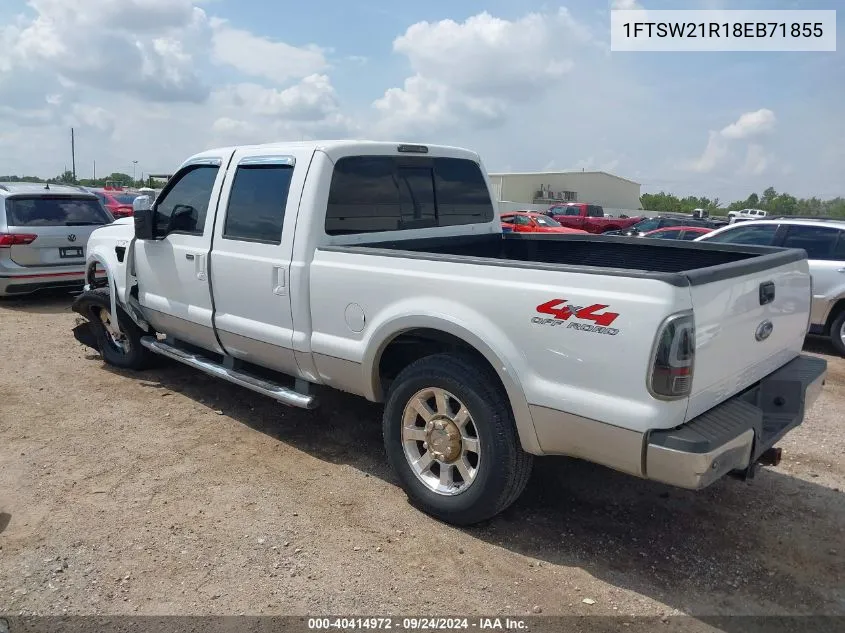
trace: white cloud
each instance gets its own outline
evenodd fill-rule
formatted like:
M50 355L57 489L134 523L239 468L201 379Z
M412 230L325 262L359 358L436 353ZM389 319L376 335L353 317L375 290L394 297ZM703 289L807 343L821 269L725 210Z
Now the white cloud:
M183 43L195 43L205 37L206 15L189 0L30 0L29 4L36 14L31 20L22 19L18 25L6 28L1 40L7 52L0 64L7 72L16 69L48 69L67 81L104 90L134 92L150 100L173 101L202 101L209 92L194 69L193 56L183 50Z
M774 112L768 109L763 108L753 112L748 112L741 115L737 121L727 126L721 130L721 134L724 138L731 139L743 139L767 133L773 130L776 122L776 118Z
M739 141L765 135L774 129L776 121L775 113L771 110L764 108L756 111L744 113L734 122L717 131L709 131L708 142L702 155L696 159L687 163L686 167L690 171L698 173L710 173L720 167L725 171L736 167L737 159L731 148ZM748 145L745 162L741 167L744 173L759 175L765 171L769 161L764 149L760 144Z
M694 172L701 173L710 173L718 166L728 154L728 147L721 135L719 133L711 131L709 134L707 146L701 156L693 161L688 165L688 169Z
M637 0L613 0L611 6L612 9L625 10L639 10L644 8Z
M87 105L78 103L74 105L69 116L66 119L66 124L77 127L86 128L93 128L99 131L109 134L113 131L116 121L116 116L109 111L99 106Z
M476 97L454 91L442 82L419 75L407 79L402 88L392 88L386 91L385 96L372 104L381 116L378 126L384 135L400 138L429 132L434 128L449 128L467 124L476 128L494 125L503 121L506 107L506 103L502 99Z
M745 161L742 168L743 173L757 176L765 174L770 164L771 158L763 146L756 144L750 144L747 150Z
M213 57L216 62L231 66L248 75L265 78L280 83L318 73L328 68L323 49L313 45L300 48L255 35L248 31L230 27L226 21L214 18L211 22L213 30Z
M450 20L417 23L409 27L404 34L394 40L394 51L406 56L414 72L400 88L390 88L374 105L383 118L381 129L388 133L417 128L446 127L463 124L480 128L502 122L510 105L540 99L558 87L574 66L573 53L581 53L592 45L592 37L589 31L574 20L565 8L551 15L532 13L513 21L495 17L486 12L471 17L461 23Z
M218 96L224 103L258 116L279 117L300 121L311 121L323 119L339 110L337 96L328 76L315 74L304 78L300 83L280 91L250 83L244 83L229 87L220 92Z

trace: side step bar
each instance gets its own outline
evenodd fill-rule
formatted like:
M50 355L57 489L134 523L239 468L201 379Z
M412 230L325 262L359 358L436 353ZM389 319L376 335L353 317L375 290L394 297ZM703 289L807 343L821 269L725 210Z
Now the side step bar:
M144 347L155 353L172 359L194 368L198 369L210 375L233 383L274 399L286 405L306 409L314 409L318 405L314 395L301 393L295 390L248 374L234 369L227 368L203 356L185 351L152 337L142 337L141 342Z

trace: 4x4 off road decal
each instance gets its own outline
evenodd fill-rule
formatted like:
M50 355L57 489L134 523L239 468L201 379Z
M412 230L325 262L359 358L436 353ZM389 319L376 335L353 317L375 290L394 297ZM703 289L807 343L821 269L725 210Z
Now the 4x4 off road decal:
M541 314L549 315L554 318L547 318L536 316L532 318L532 322L539 325L556 326L566 325L566 329L575 329L580 331L598 333L609 335L618 335L619 329L608 327L619 317L619 313L609 312L602 312L610 306L603 304L594 304L586 307L569 304L566 299L554 299L536 307L536 311ZM589 320L592 324L584 322Z

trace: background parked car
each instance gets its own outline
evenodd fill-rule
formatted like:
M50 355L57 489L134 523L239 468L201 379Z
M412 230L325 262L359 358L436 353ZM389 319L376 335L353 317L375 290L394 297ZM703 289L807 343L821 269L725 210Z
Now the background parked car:
M732 221L735 219L744 219L749 220L764 219L768 216L768 211L757 209L744 209L737 211L732 211L728 212L728 218Z
M609 235L634 236L642 236L649 232L664 228L673 227L701 227L711 229L715 229L715 224L708 219L696 219L689 216L682 216L662 215L649 218L639 218L627 228L621 230L605 231L604 234Z
M590 233L598 234L610 230L619 230L624 229L635 223L640 218L616 218L605 216L603 208L599 205L584 203L566 203L552 206L546 211L546 215L552 217L564 227L580 229Z
M643 237L655 239L675 239L689 241L694 240L714 230L706 227L690 226L681 226L677 227L667 227L658 229L645 233Z
M139 194L122 191L109 191L102 189L88 189L98 197L103 204L115 218L128 217L133 215L133 208L132 203Z
M114 219L95 195L78 187L35 183L0 183L0 296L28 294L46 288L81 288L85 282L86 245L90 234L97 227L112 223Z
M544 214L533 212L509 212L501 215L501 220L503 227L508 226L507 232L514 232L523 233L527 232L540 233L584 234L588 231L565 227L552 218Z
M840 354L845 355L845 220L810 218L781 217L772 219L750 221L727 226L700 237L696 241L711 241L733 244L761 245L803 249L807 252L813 283L813 301L810 325L810 333L829 337L834 347Z

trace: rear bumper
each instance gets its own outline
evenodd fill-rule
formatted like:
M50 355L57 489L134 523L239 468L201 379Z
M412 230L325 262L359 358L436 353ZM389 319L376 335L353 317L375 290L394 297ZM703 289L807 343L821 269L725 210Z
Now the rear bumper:
M806 412L820 395L826 377L827 361L816 357L801 355L766 377L753 387L733 397L687 423L674 429L649 432L646 440L645 473L646 478L688 489L702 489L732 471L752 472L761 455L791 430L802 423Z
M75 267L71 270L53 271L43 271L39 272L29 271L11 274L7 273L0 273L0 296L9 295L21 295L52 288L69 288L82 287L85 283L85 267Z

